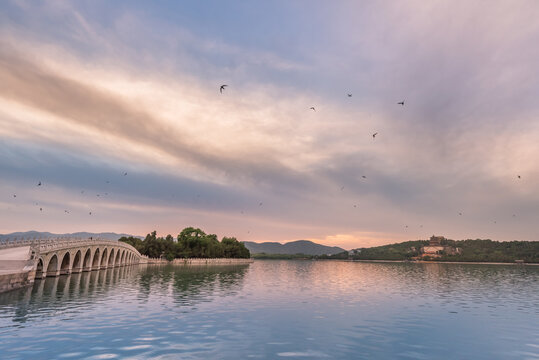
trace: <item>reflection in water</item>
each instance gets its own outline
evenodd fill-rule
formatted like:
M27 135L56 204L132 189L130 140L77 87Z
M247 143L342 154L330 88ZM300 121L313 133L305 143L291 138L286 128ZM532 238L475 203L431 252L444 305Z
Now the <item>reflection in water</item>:
M315 358L354 359L358 358L475 359L506 359L539 358L539 267L447 264L373 263L329 261L256 261L252 264L239 267L180 267L168 266L126 267L45 279L26 289L21 289L0 295L0 358L5 359L104 358L162 359Z
M236 294L244 276L247 266L206 267L154 266L140 266L115 268L56 277L51 277L36 281L34 286L9 292L0 295L0 311L14 311L9 316L13 322L24 323L29 319L38 318L44 316L58 316L50 311L54 309L61 311L70 308L69 312L92 305L103 300L111 289L117 291L127 287L132 291L138 287L139 291L138 299L148 301L150 294L160 293L167 294L171 290L176 303L191 306L201 301L209 301L217 295L224 296Z

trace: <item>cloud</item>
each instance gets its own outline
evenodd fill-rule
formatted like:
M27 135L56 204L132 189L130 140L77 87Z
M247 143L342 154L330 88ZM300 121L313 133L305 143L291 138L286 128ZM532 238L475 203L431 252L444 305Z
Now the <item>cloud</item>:
M61 3L41 8L42 17L24 6L10 8L2 18L0 57L0 116L1 164L11 182L1 193L8 194L22 178L47 173L67 201L76 195L80 184L100 188L87 179L107 177L122 168L137 174L130 183L113 189L117 198L100 202L102 209L152 208L163 220L162 229L172 229L174 209L185 219L205 218L204 224L233 234L234 228L261 241L306 238L338 244L371 243L443 233L452 237L533 238L538 235L531 218L539 214L539 168L535 159L539 156L538 92L537 64L539 27L532 19L539 11L534 2L479 4L420 3L412 1L397 4L369 3L316 4L300 22L293 5L281 25L299 30L290 34L291 42L265 37L258 42L232 36L234 28L212 36L187 22L181 26L158 18L159 13L141 18L142 8L125 10L107 4L108 17L98 17L103 3L87 7ZM126 227L145 218L133 211ZM202 193L206 201L193 201L194 193ZM223 95L217 90L223 82L229 85ZM493 219L505 225L493 228ZM274 16L285 10L276 6ZM405 107L395 104L404 99Z

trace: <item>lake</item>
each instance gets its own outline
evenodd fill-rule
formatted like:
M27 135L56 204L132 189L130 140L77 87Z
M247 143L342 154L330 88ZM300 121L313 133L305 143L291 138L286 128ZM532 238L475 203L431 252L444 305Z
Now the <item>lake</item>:
M219 267L133 266L38 280L32 287L0 294L0 359L10 359L310 359L539 359L539 266L344 262L340 261L295 261L257 260L251 265Z

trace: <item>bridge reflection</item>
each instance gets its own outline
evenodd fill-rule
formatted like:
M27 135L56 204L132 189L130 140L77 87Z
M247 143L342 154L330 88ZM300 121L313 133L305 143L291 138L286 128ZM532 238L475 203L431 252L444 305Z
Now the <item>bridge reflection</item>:
M99 302L105 301L107 297L117 297L121 303L121 298L134 297L143 302L151 301L150 296L165 298L174 306L192 306L202 302L210 302L217 297L233 295L240 291L249 265L229 266L202 266L198 267L181 266L138 265L126 267L112 268L97 271L76 273L58 277L49 277L35 282L33 286L0 294L0 333L12 325L5 324L4 319L9 319L22 325L28 322L39 322L43 317L58 316L63 320L67 319L77 313L96 306Z

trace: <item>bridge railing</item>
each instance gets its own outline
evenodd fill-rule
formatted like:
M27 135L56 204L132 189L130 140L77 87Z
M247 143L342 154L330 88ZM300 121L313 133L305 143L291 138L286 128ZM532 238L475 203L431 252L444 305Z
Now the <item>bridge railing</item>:
M49 251L61 248L81 246L89 246L101 244L119 245L138 253L138 252L134 247L129 244L115 240L104 239L100 238L19 238L16 237L8 239L0 239L0 249L14 248L15 247L30 246L34 251L43 252Z

